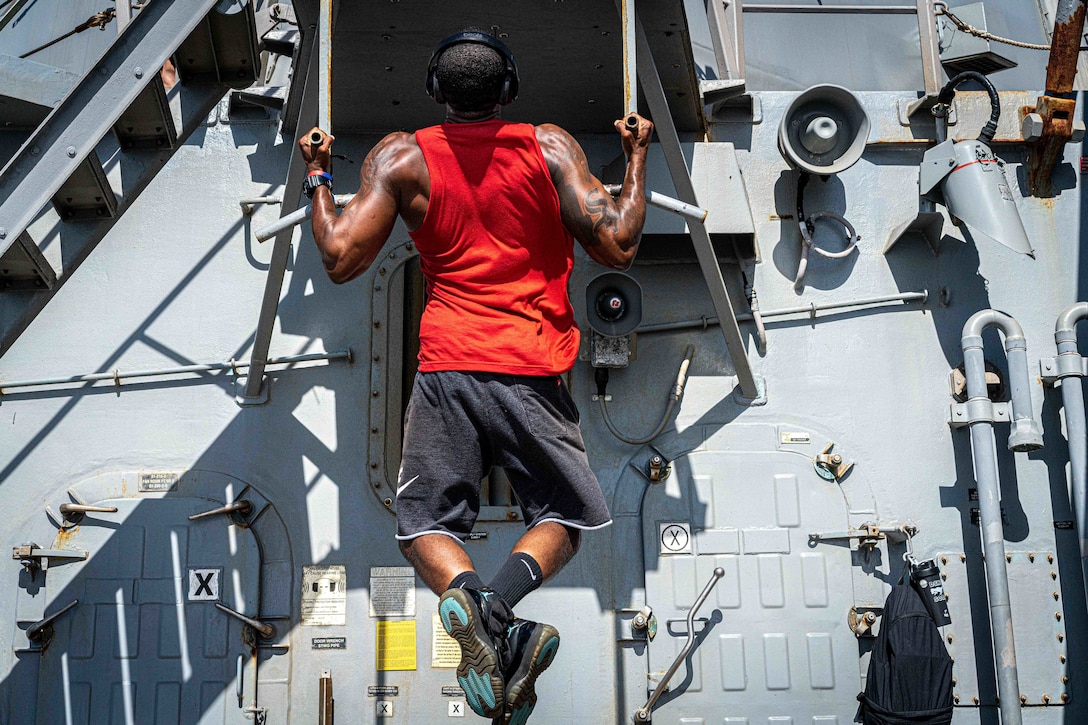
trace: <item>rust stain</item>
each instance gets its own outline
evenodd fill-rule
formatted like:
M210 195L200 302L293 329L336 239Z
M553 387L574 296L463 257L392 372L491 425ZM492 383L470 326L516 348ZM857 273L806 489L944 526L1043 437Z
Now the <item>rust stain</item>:
M60 529L57 533L54 546L58 549L65 549L67 544L71 544L73 539L80 528L78 525L74 527L65 529Z
M1078 3L1070 18L1063 22L1056 22L1052 36L1050 55L1047 66L1046 88L1048 95L1071 94L1076 73L1076 66L1080 49L1080 34L1084 26L1086 9L1085 3Z

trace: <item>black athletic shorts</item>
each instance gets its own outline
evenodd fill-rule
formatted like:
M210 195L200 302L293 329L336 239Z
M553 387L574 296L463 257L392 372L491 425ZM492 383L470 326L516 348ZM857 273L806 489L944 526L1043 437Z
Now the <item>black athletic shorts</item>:
M535 377L487 373L443 371L417 374L406 415L401 466L397 486L397 539L405 540L436 532L464 541L473 528L480 509L481 481L496 466L506 470L528 528L549 519L577 529L598 529L611 523L606 501L589 463L578 425L578 411L560 376Z

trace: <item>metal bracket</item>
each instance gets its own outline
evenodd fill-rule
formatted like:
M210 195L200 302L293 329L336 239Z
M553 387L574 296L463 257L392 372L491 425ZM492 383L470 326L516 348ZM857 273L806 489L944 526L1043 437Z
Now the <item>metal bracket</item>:
M857 529L837 532L809 533L809 546L813 547L821 542L843 540L847 541L858 540L858 548L867 548L871 550L876 547L881 540L908 540L916 535L918 528L909 524L882 524L877 522L863 524Z
M672 468L671 463L667 461L659 454L654 454L647 463L647 474L651 483L660 483L666 480L671 473Z
M1088 358L1075 354L1059 355L1054 358L1040 359L1040 379L1044 384L1052 386L1061 379L1068 377L1088 377Z
M88 556L88 551L43 549L32 543L13 547L12 559L19 561L26 571L31 572L40 570L45 571L49 569L50 559L71 560L86 560Z
M832 453L835 443L831 442L818 454L812 460L815 472L822 478L826 480L836 482L845 476L854 464L853 460L848 462L839 453Z
M952 403L950 407L950 415L949 424L953 429L980 422L999 423L1009 422L1011 418L1010 404L1006 402L993 402L988 399L971 399L964 403Z
M857 637L863 637L870 638L875 636L873 629L883 612L883 607L878 607L852 606L849 612L848 619L848 625Z

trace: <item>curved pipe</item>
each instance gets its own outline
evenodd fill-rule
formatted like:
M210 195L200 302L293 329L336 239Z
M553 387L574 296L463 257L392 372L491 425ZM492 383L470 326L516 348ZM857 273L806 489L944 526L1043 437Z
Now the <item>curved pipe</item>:
M1080 545L1081 568L1085 584L1085 596L1088 601L1088 425L1086 419L1082 378L1077 374L1059 375L1068 442L1071 474L1071 499ZM1088 302L1080 302L1061 312L1055 324L1055 338L1059 357L1074 356L1077 362L1076 368L1080 369L1075 328L1077 323L1088 318Z
M664 414L659 424L651 434L642 438L632 438L620 432L613 423L609 415L604 394L598 398L604 421L610 432L620 441L633 445L642 445L650 442L663 432L683 393L686 382L687 374L694 352L694 346L690 345L686 349L685 357L680 366L672 393Z
M982 540L984 551L987 592L996 665L1002 725L1017 725L1021 723L1020 696L1000 503L1000 487L996 449L994 445L993 414L987 391L982 332L989 327L997 327L1004 335L1009 372L1014 421L1009 440L1009 450L1032 450L1042 445L1036 422L1031 418L1030 379L1027 369L1026 346L1022 328L1012 317L994 310L983 310L970 317L963 328L962 344L969 399L968 405L972 453L978 494Z
M970 317L963 329L962 340L965 368L967 372L968 394L970 398L987 399L983 351L982 332L989 327L995 327L1002 332L1009 370L1010 393L1012 409L1012 428L1008 443L1009 451L1024 452L1042 448L1041 430L1033 417L1030 391L1032 380L1028 367L1026 343L1021 326L1010 315L994 310L983 310ZM970 375L973 367L976 374Z
M955 76L943 87L938 95L937 102L945 105L950 104L955 95L956 88L967 80L974 80L983 86L988 94L991 106L991 115L978 136L978 140L988 145L991 143L996 132L1000 114L1000 102L997 90L987 77L976 71L964 71Z

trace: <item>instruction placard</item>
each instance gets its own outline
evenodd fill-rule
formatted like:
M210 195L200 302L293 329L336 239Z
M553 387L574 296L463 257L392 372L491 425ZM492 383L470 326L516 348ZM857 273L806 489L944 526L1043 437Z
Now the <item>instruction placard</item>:
M415 575L412 567L370 567L370 603L369 616L373 618L382 617L414 617L416 613L415 590Z
M342 626L346 624L347 596L346 573L343 565L303 567L301 606L301 626Z
M432 616L432 649L431 668L455 668L459 665L461 657L460 646L454 638L447 634L442 624L440 614L436 611Z
M416 670L416 620L402 620L398 621L375 621L376 633L375 639L376 645L376 662L378 671L393 671Z

